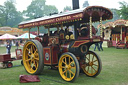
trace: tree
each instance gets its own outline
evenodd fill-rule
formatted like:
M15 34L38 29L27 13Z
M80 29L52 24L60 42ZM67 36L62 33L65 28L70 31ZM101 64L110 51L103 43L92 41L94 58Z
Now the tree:
M122 6L120 6L120 10L117 11L121 18L124 19L128 19L128 3L127 3L123 1L124 2L120 2L118 3Z
M44 12L44 16L48 15L46 16L48 16L52 13L55 14L53 13L58 13L58 10L55 6L51 5L45 5Z
M66 12L67 11L71 11L71 9L72 11L71 6L67 6L65 7L64 7L63 11Z
M47 15L47 17L50 13L54 13L57 12L58 14L58 10L55 6L49 5L45 5L45 2L47 1L43 0L33 0L29 6L28 5L27 10L23 11L24 16L29 17L28 19L31 20L29 19L33 19L45 16Z
M116 21L114 20L120 19L120 15L116 12L119 10L115 9L110 9L113 14L113 19L110 21Z
M4 2L4 6L0 6L0 20L1 24L0 22L1 26L5 26L16 27L14 26L18 25L18 23L22 21L23 18L20 12L17 11L13 2L12 1L14 0L6 0L8 1Z
M4 6L1 6L0 4L0 26L4 26L5 24L5 16L4 13L5 15L5 10Z
M23 14L27 17L29 17L29 19L32 19L44 16L44 14L43 16L44 12L45 0L32 0L31 4L27 7L27 10L23 11Z
M86 7L90 6L89 5L88 1L85 1L83 4L83 8Z

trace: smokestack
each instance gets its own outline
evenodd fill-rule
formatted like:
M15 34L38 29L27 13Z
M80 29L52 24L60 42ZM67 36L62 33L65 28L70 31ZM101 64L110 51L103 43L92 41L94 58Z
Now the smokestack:
M78 9L79 9L79 0L72 0L73 10Z

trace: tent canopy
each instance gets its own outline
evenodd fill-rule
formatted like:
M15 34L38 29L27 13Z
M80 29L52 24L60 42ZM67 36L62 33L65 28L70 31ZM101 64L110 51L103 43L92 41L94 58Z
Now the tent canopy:
M8 39L16 39L18 37L5 33L7 34L5 34L1 36L0 37L1 40Z
M25 33L25 34L20 35L22 36L16 37L19 39L28 39L29 37L29 33ZM30 38L35 38L36 36L30 33Z

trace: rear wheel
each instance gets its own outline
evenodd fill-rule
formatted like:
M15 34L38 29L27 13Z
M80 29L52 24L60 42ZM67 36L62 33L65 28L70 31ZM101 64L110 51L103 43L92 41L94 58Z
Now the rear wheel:
M99 56L94 52L93 51L89 51L85 56L85 60L83 66L82 64L82 69L85 74L90 77L96 77L101 71L102 67L102 63Z
M26 42L25 46L24 44L23 53L23 64L24 66L26 71L31 74L40 74L42 71L44 67L43 56L43 48L40 42L36 40L34 40Z
M67 53L62 54L59 60L59 65L58 69L59 67L59 72L62 78L66 81L71 81L72 82L73 81L78 77L79 73L79 65L78 61L75 56L76 55L74 55L71 53L67 52Z
M9 68L13 67L13 66L12 62L8 62L7 64L7 68Z

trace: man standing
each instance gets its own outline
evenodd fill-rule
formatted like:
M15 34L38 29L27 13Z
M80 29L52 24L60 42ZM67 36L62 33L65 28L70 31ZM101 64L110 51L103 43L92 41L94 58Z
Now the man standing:
M19 45L18 41L17 39L16 44L17 50Z
M98 43L95 43L95 47L94 50L95 52L96 48L100 51L100 48Z
M6 45L7 53L8 54L10 54L11 46L9 42L7 42L7 47Z

